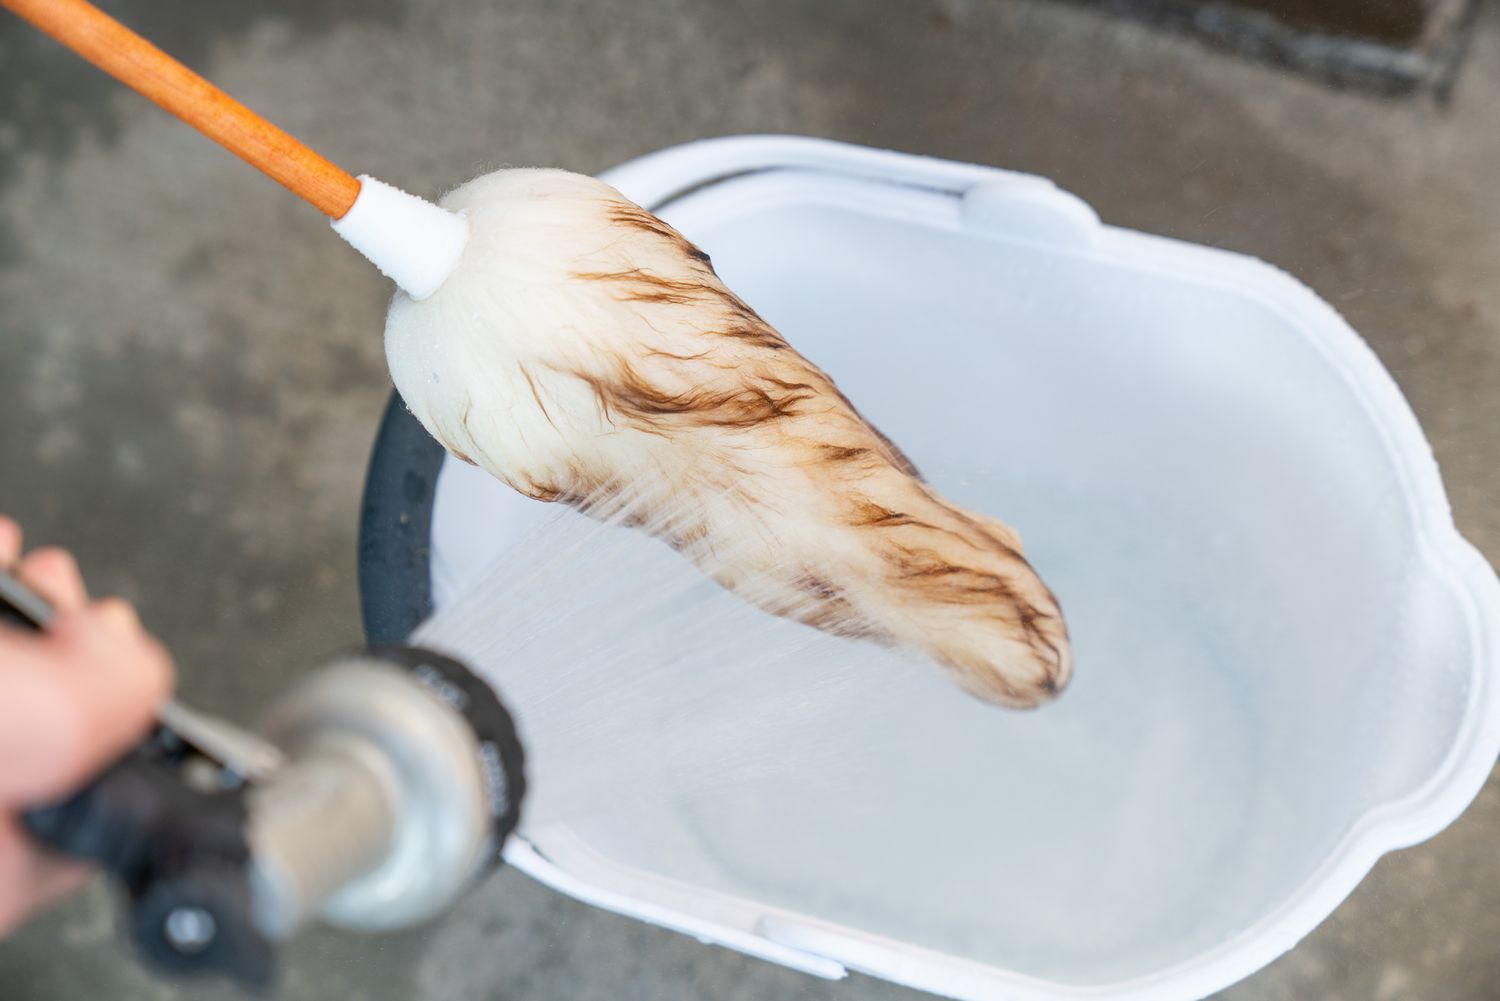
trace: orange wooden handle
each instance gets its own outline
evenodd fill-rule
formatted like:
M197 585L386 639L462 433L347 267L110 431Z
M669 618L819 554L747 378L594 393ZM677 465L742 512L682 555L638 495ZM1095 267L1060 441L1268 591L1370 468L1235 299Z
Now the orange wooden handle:
M203 133L335 219L345 215L360 191L359 180L275 126L85 0L0 0L0 7L8 8L88 61Z

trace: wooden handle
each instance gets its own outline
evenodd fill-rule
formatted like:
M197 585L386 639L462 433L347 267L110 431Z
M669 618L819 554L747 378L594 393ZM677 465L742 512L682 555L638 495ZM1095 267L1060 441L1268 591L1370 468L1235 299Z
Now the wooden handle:
M85 0L0 0L0 7L8 8L88 61L203 133L335 219L343 217L361 190L359 180L275 126Z

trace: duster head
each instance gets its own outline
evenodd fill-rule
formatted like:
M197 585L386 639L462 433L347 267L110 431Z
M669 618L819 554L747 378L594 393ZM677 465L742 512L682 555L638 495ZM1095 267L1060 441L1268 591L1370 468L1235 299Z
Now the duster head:
M1057 601L1026 560L1018 536L1003 523L944 501L893 443L865 420L832 382L718 279L708 257L663 221L598 180L562 171L513 169L481 177L447 194L442 205L468 219L468 241L452 275L424 302L398 291L388 314L385 345L394 381L411 411L454 456L483 468L529 497L571 504L598 517L618 517L663 539L721 583L764 609L829 631L918 648L944 666L975 696L1009 706L1032 707L1062 689L1072 669L1067 633Z

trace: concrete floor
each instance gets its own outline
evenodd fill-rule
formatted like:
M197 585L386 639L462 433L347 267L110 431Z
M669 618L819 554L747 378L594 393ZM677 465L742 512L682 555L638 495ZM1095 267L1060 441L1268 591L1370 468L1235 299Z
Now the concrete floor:
M1345 312L1393 371L1433 439L1462 530L1492 558L1500 555L1500 136L1500 16L1486 15L1451 107L1345 95L1069 5L974 0L605 4L571 0L273 0L236 4L124 0L105 5L340 162L430 195L496 164L555 164L589 172L679 140L750 131L807 133L1034 171L1087 198L1108 222L1246 251L1291 270ZM379 334L388 288L309 208L10 19L0 15L0 509L24 520L35 539L75 546L98 588L130 596L179 656L187 698L240 719L306 666L358 637L354 560L357 501L371 436L388 390ZM438 927L373 941L317 932L290 949L281 997L292 999L898 999L918 996L865 978L829 985L589 909L506 872ZM1226 999L1494 999L1500 988L1500 784L1493 782L1462 820L1432 842L1386 859L1333 918L1282 961L1221 996ZM170 988L144 976L115 942L113 900L98 886L0 946L0 996L8 998L218 999L236 996L218 987Z

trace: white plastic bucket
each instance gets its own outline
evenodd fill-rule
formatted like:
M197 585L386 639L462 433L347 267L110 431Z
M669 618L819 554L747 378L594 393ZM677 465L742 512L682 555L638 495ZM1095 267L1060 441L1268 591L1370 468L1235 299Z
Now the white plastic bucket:
M1246 976L1292 946L1339 904L1382 853L1426 839L1452 821L1479 790L1500 750L1495 631L1499 593L1492 570L1455 531L1432 455L1408 407L1376 358L1332 309L1286 274L1243 256L1104 226L1084 203L1037 177L799 138L745 137L680 146L621 166L606 178L707 249L725 281L825 370L946 494L1013 523L1066 608L1076 644L1076 680L1057 703L1028 716L978 706L933 672L900 691L910 729L843 733L889 781L844 791L820 781L817 764L743 811L728 801L711 817L658 810L640 817L522 830L507 858L538 879L582 900L826 977L852 969L957 998L1201 997ZM441 609L545 513L476 470L447 461L432 512L432 596Z

